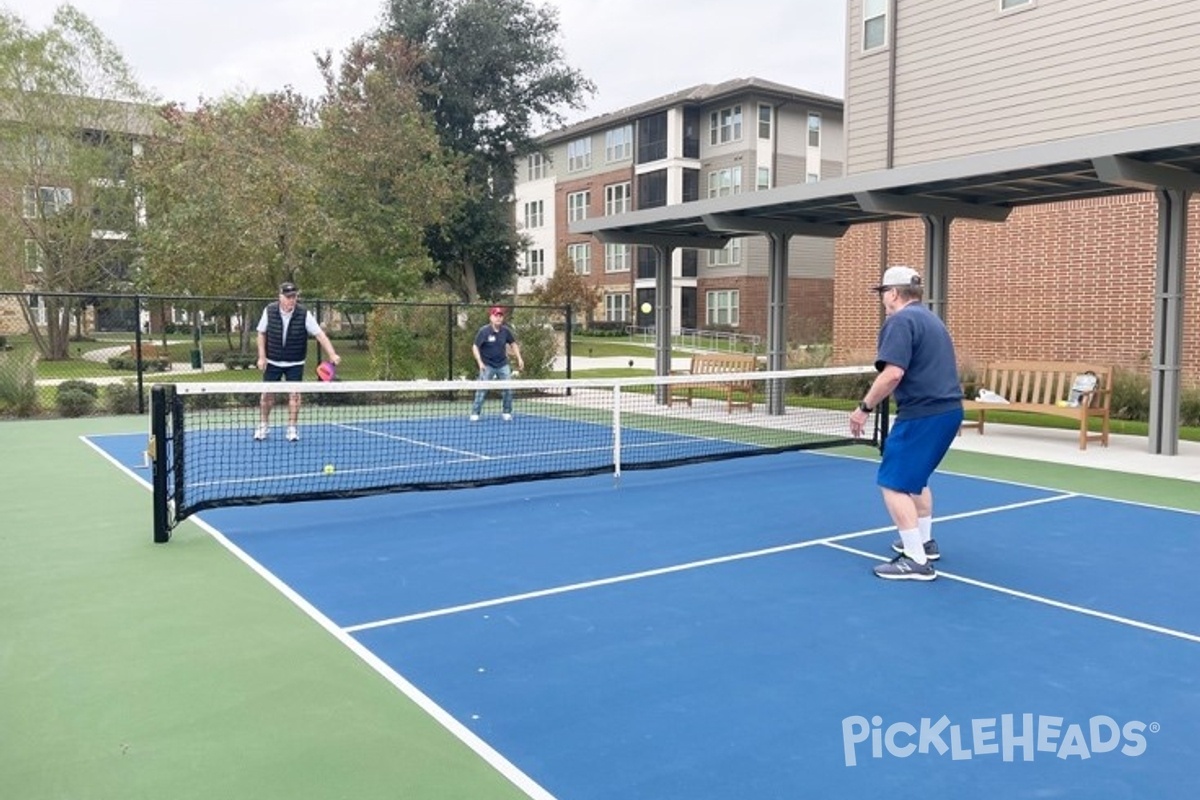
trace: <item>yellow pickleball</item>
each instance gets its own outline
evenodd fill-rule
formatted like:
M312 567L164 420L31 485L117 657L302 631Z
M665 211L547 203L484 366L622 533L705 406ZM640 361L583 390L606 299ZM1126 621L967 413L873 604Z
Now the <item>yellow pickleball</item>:
M336 468L331 464L325 465L323 470L326 475L334 474Z

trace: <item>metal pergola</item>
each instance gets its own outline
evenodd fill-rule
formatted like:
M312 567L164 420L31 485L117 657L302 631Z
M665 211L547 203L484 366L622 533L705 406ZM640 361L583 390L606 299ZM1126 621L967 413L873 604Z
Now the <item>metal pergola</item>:
M667 266L674 248L723 248L732 237L766 235L770 246L768 293L768 369L784 368L788 248L791 236L841 237L852 225L917 217L925 222L926 301L939 316L946 312L950 223L957 218L1003 222L1015 207L1148 191L1155 192L1159 208L1148 451L1156 454L1177 455L1188 204L1192 192L1200 190L1200 118L1070 139L723 198L686 203L571 223L571 233L592 234L605 243L651 246L657 251L656 364L659 374L670 372L671 274ZM772 392L767 404L769 413L783 413L782 392Z

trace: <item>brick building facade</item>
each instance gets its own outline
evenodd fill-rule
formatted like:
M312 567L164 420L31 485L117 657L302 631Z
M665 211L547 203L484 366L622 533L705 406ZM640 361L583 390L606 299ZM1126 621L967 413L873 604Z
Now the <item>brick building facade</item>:
M1148 375L1154 328L1157 207L1154 195L1146 193L1015 209L1007 222L996 224L957 220L951 226L946 319L954 337L962 367L969 368L997 358L1100 361L1144 376ZM864 363L871 361L881 314L877 298L868 290L882 272L881 244L883 225L854 226L838 244L835 262L834 343L838 361ZM888 224L886 263L923 267L925 230L919 219ZM1182 386L1200 387L1200 307L1184 305ZM1194 202L1189 210L1189 251L1195 252L1200 215ZM1198 283L1194 272L1187 279L1190 292Z

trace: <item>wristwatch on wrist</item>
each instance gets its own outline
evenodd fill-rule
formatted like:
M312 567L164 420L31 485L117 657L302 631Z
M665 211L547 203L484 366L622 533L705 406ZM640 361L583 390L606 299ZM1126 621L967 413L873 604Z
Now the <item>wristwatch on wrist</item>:
M859 410L863 411L865 413L870 413L874 410L869 406L867 405L865 401L860 401L857 406Z

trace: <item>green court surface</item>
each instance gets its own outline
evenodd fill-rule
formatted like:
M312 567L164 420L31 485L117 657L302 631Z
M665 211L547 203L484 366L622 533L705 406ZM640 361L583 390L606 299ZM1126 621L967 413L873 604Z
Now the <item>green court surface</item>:
M384 798L502 800L525 795L267 582L191 522L182 523L167 546L151 543L150 493L79 440L84 435L142 430L145 420L133 418L0 422L0 482L5 497L0 547L0 797L21 800L279 798ZM1200 494L1193 483L953 451L944 469L1109 497L1200 511ZM303 514L302 504L277 506L279 514Z

